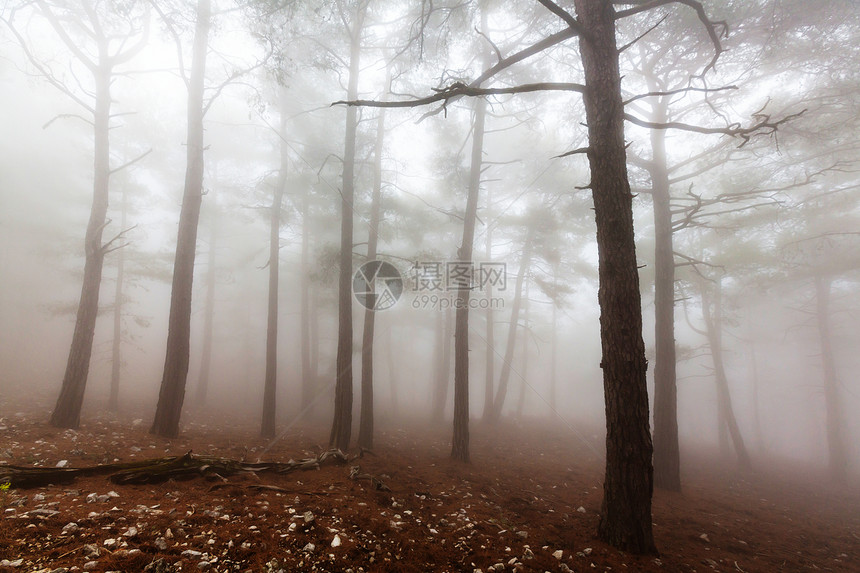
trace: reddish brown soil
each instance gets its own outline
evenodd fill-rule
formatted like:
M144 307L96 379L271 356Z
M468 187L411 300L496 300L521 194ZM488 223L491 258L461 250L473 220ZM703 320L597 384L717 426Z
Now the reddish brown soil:
M162 558L162 567L150 566L149 571L430 571L712 571L860 571L860 490L817 485L785 465L742 477L711 462L688 463L683 494L656 492L653 513L659 556L635 556L615 550L595 538L601 498L602 461L569 429L562 426L520 426L510 423L494 429L473 425L471 466L449 461L448 428L381 429L374 453L349 464L324 464L320 469L284 475L273 474L229 476L227 483L199 478L152 485L114 485L105 477L78 478L74 484L1 492L0 559L17 566L0 567L0 571L140 571ZM182 454L188 451L236 459L284 461L316 455L328 434L323 425L295 428L264 452L267 442L256 436L256 427L218 416L218 424L185 423L181 439L168 441L148 435L146 423L103 416L86 418L80 432L51 429L43 415L0 412L3 440L0 457L3 463L52 466L64 458L72 466ZM376 491L368 480L349 480L350 464L384 481L391 491ZM119 496L88 502L87 495L112 492ZM261 483L279 487L281 491L254 488ZM336 535L342 544L332 547Z

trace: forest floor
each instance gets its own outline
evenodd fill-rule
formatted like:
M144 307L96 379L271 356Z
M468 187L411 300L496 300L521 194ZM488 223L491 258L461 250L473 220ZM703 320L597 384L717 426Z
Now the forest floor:
M860 488L830 487L815 474L784 464L771 463L756 473L743 475L687 452L684 493L655 492L653 507L654 530L660 556L637 556L618 551L596 539L603 470L600 450L578 438L583 433L561 425L507 423L494 428L472 424L472 464L453 463L449 458L449 429L424 426L396 429L387 424L378 430L374 452L346 462L326 461L317 469L288 473L242 473L222 478L211 476L144 485L117 485L105 475L82 477L63 485L0 490L0 571L108 571L164 573L170 571L330 571L335 572L418 571L424 572L523 571L678 571L772 572L779 571L860 571ZM53 467L65 460L70 468L193 453L247 461L315 458L326 444L327 430L323 425L296 427L272 444L258 437L256 425L219 415L204 423L200 415L187 415L180 438L171 441L151 436L143 418L87 415L79 432L49 427L44 411L0 411L0 464Z

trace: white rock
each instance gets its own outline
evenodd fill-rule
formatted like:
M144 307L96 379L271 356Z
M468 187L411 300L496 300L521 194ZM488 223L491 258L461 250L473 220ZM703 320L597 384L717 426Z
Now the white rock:
M552 553L552 556L558 560L561 560L563 556L563 550L561 550L559 549Z
M305 523L309 523L314 522L315 518L314 514L310 511L306 511L303 515L303 519Z
M709 543L710 541L709 537L708 537L707 533L703 533L698 537L702 540Z
M86 571L95 570L98 566L98 562L96 561L88 561L83 565L83 569Z
M104 546L109 549L116 546L117 544L117 540L112 538L107 538L103 543Z
M138 530L136 527L132 526L127 529L122 535L127 538L132 538L138 535Z
M577 512L582 513L586 513L586 509L582 506L579 506L576 510Z
M331 543L331 547L339 547L342 543L340 536L336 534L333 539Z
M590 555L592 552L592 548L586 548L581 552L586 555Z
M308 553L312 553L315 551L316 547L313 543L308 543L304 546L303 551Z
M70 522L64 526L62 530L62 534L73 534L79 530L79 526L74 522Z
M68 466L69 465L69 461L64 459L65 460L62 460L58 461L55 467L58 468L64 468Z
M11 560L4 559L0 562L0 566L7 567L11 567L15 568L20 567L23 563L23 557L15 560Z

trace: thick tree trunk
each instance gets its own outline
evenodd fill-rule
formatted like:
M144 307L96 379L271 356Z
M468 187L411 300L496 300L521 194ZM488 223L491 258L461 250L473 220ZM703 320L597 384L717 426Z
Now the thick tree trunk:
M352 298L352 274L354 179L357 118L357 108L349 106L346 112L346 126L341 197L341 231L338 291L338 341L336 365L335 407L329 445L345 451L350 445L352 423L353 391L352 355L353 349ZM351 38L350 61L347 98L351 100L357 99L360 68L361 38L367 2L360 2L350 34Z
M454 408L453 433L451 457L457 461L470 462L469 441L469 420L470 416L469 399L469 304L471 285L464 281L457 290L455 317L454 347ZM472 265L474 238L481 178L486 111L487 104L484 99L478 99L475 103L475 117L472 136L471 161L467 201L464 216L462 243L458 250L458 261L465 265Z
M199 406L204 406L207 399L210 377L212 358L213 328L216 274L215 269L217 233L217 211L213 209L211 215L209 234L206 281L206 288L204 306L202 351L200 361L200 370L195 395L195 403Z
M671 491L681 491L677 414L676 355L674 328L675 270L669 176L666 157L665 130L651 130L652 159L648 168L651 177L655 232L655 332L656 354L654 374L654 486ZM668 97L663 97L652 104L652 121L663 123L667 121ZM648 85L650 90L657 91L657 86Z
M191 309L193 275L199 217L202 198L204 162L203 125L204 103L204 81L211 13L210 0L199 0L197 6L196 25L188 90L187 161L183 199L180 215L169 316L167 348L163 375L156 412L150 432L163 437L177 437L179 430L179 424L185 391L189 361Z
M529 226L520 259L519 272L517 277L506 344L497 393L494 400L492 416L489 421L494 423L500 420L507 394L516 344L517 331L522 303L524 284L528 275L531 258L532 245L536 231L534 226Z
M834 356L831 337L829 301L830 297L831 279L819 275L815 277L816 299L816 315L821 347L826 415L826 425L829 461L829 470L831 478L838 483L844 483L847 479L847 458L842 419L842 405L840 401Z
M374 345L375 311L366 308L364 318L362 352L361 407L360 414L358 446L367 449L373 449L374 413L373 367ZM382 155L384 143L385 127L385 110L381 109L378 116L374 167L373 168L373 185L367 254L367 261L376 260L378 239L378 228L381 222L382 180Z
M85 259L84 274L73 336L60 393L50 420L51 425L61 428L79 428L81 411L88 376L97 317L105 247L102 243L103 231L106 225L109 199L110 163L109 139L111 98L110 90L111 76L110 66L104 63L107 53L100 54L100 66L94 74L96 87L96 97L94 111L94 172L93 199L85 239Z
M113 332L111 367L111 378L108 408L115 413L119 410L119 391L121 378L122 358L122 322L124 281L125 249L121 247L117 254L117 272L114 297ZM128 209L127 198L127 191L124 186L121 193L121 217L120 228L124 230L127 225L127 213Z
M642 314L633 227L632 197L627 176L623 108L615 33L614 9L611 3L603 0L575 0L576 13L586 35L580 38L580 49L584 65L586 86L584 98L589 138L588 156L591 172L591 185L596 220L599 263L599 297L603 376L606 407L606 465L603 500L597 534L601 539L620 549L637 553L656 553L652 530L651 499L653 490L652 445L650 432L646 378L647 363L642 335Z
M279 271L280 230L281 212L286 183L287 155L287 148L284 143L281 152L281 172L273 196L270 217L269 263L267 327L264 392L261 426L261 436L270 438L276 435L276 410L278 347ZM285 135L285 114L282 113L281 128L282 135Z
M718 411L721 416L720 426L728 429L738 460L739 467L744 470L751 470L751 462L734 413L722 355L722 313L721 302L722 298L721 279L717 279L714 290L713 311L711 309L711 303L707 287L703 282L702 291L703 315L714 365L717 393Z

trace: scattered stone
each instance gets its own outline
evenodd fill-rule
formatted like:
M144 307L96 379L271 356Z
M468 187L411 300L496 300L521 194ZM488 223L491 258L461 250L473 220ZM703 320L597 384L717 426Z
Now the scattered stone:
M197 568L200 570L207 570L210 566L211 568L211 563L207 561L203 560L205 561L201 561L197 564Z
M159 537L155 539L154 543L155 547L161 551L165 551L168 547L168 543L164 537Z
M38 494L33 495L33 500L35 503L39 503L45 501L46 497L45 494L41 493L36 493Z
M311 511L305 511L303 515L303 519L305 523L311 523L315 520L315 516L314 515Z
M532 559L534 558L534 554L532 550L528 547L524 549L523 559L528 560Z
M566 563L561 563L559 567L561 573L574 573Z
M336 534L333 539L331 543L331 547L339 547L342 543L340 536Z
M592 548L586 548L581 552L586 556L591 554L592 552Z
M528 532L523 530L519 530L521 531L517 531L516 534L517 536L523 539L527 539L528 537Z
M558 560L561 560L563 555L563 550L559 549L552 553L552 556Z
M83 569L86 571L90 571L96 569L98 566L98 561L88 561L83 565Z
M76 533L80 529L76 522L70 522L64 526L62 530L62 534L67 535Z
M174 569L171 564L166 563L162 557L153 561L147 565L144 569L144 573L171 573Z
M82 551L85 557L92 558L97 558L100 554L100 550L98 546L94 544L86 544L82 547Z
M122 535L127 538L132 538L137 536L138 534L138 530L136 527L132 526L127 529Z
M586 509L582 506L579 506L576 510L577 512L582 513L586 513Z
M192 559L196 559L202 557L203 553L199 551L193 550L186 550L181 553L181 557Z
M708 543L710 543L710 540L707 533L703 533L698 537L702 540Z
M117 498L121 496L117 493L118 492L112 490L107 493L107 496L111 498Z
M4 559L0 562L0 566L5 567L10 567L15 568L20 567L23 563L23 557L15 560L10 560Z
M57 468L65 468L69 465L69 461L64 459L59 461L58 461L55 466Z
M104 546L109 549L116 547L118 544L117 540L112 538L107 538L103 543Z
M308 553L312 553L314 552L316 548L315 544L309 542L304 546L302 551Z
M50 573L69 573L69 569L65 567L58 567L50 571Z

